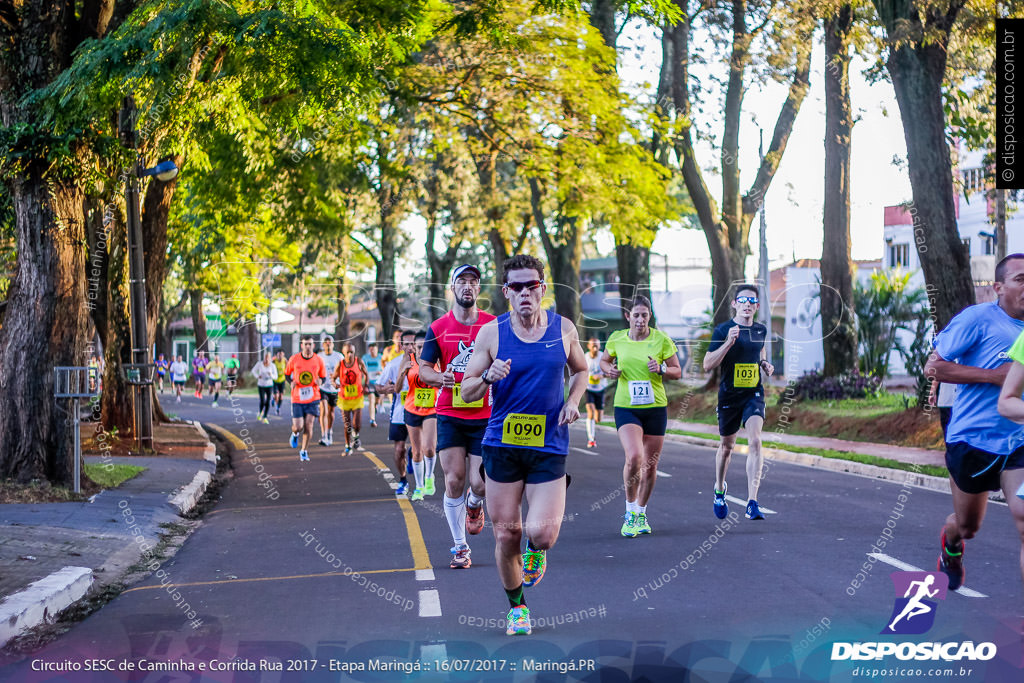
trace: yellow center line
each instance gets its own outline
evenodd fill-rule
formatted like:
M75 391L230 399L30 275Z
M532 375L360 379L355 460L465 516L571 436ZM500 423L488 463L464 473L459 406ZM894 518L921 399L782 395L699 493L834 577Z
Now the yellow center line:
M413 559L416 569L432 569L424 539L413 507L408 499L403 497L395 497L402 511L407 529ZM389 470L386 465L369 450L362 453L380 470Z
M122 592L123 593L146 590L161 589L192 586L217 585L236 583L289 580L326 577L359 575L406 572L414 571L419 568L398 568L396 569L389 569L343 572L331 572L310 574L270 577L257 577L219 580L156 585L131 588Z

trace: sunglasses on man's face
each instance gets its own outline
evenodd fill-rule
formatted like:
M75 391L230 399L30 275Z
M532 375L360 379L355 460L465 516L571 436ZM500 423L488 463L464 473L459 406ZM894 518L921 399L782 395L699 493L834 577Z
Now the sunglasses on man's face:
M517 282L508 282L504 285L515 292L520 292L525 289L530 290L538 289L544 282L540 280L529 280L531 281Z
M735 299L736 302L742 304L747 303L754 304L758 304L759 301L757 297L749 296L740 296Z

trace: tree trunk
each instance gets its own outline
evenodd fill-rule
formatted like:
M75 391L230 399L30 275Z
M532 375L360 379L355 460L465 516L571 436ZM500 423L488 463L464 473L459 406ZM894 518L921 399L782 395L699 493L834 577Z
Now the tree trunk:
M576 217L565 217L557 220L562 224L559 232L562 236L562 244L552 244L550 249L545 241L545 249L550 270L556 312L578 326L581 322L581 307L579 294L582 233L578 226Z
M551 284L557 313L579 326L581 315L581 308L579 295L582 236L577 217L558 215L551 220L557 226L553 236L549 234L543 208L543 193L537 178L529 178L533 216L547 257Z
M147 310L147 339L159 342L160 338L157 334L157 323L163 302L163 287L167 272L168 219L171 202L176 188L177 178L164 182L152 177L149 182L142 202L141 224L146 284ZM181 169L185 158L179 154L171 159Z
M387 181L383 180L378 195L381 230L380 253L376 271L376 298L382 323L383 339L390 339L392 330L397 313L396 268L395 250L398 234L398 215L394 208L396 194L394 186Z
M7 181L15 216L17 269L8 294L0 336L0 454L0 476L22 482L40 478L59 484L69 484L73 465L72 436L66 413L57 410L54 398L54 366L84 366L87 338L85 265L85 236L84 193L74 182L54 180L43 164L29 164L24 173ZM4 96L2 102L4 124L12 125L14 112Z
M503 264L510 256L508 246L503 235L498 227L491 227L488 231L488 238L492 250L494 262L495 280L492 292L489 297L490 301L490 312L498 317L509 310L508 301L504 296L502 291L503 279Z
M34 112L21 106L23 96L51 83L71 61L75 49L84 37L102 38L110 22L114 3L61 3L27 0L14 4L4 3L0 20L4 56L0 60L0 125L25 137L10 146L33 150L3 177L13 210L17 263L0 324L0 475L22 482L42 478L58 484L69 484L73 467L72 436L67 413L56 409L54 397L54 366L82 366L89 341L86 284L86 235L85 194L72 169L93 168L93 161L77 142L69 139L66 150L43 139L44 132L34 126Z
M616 243L616 254L619 282L618 287L623 310L626 313L631 300L638 294L650 297L650 248L626 243Z
M917 2L894 3L883 0L873 0L885 29L889 52L887 66L900 109L907 149L913 203L910 209L914 222L914 241L919 254L937 330L941 330L959 311L976 301L968 256L961 243L956 221L954 191L950 153L947 146L942 91L949 37L958 14L964 3L960 0L951 0L942 7L933 7L926 13L921 13Z
M850 149L853 121L848 78L850 61L850 35L854 9L847 3L825 21L825 90L826 108L824 148L825 153L823 232L823 248L821 262L821 307L824 353L824 376L838 376L857 367L857 340L856 319L853 307L853 285L854 269L850 254Z
M941 87L945 68L945 53L943 47L929 44L915 49L905 46L892 50L887 64L903 119L913 200L911 212L914 217L915 240L935 317L937 329L942 329L961 309L976 303L969 259L960 239L957 227L951 161L947 144Z
M649 295L651 289L650 282L650 247L629 243L624 236L615 235L615 244L619 294L624 312L632 298L638 294ZM615 0L592 0L590 7L590 19L592 24L601 34L604 44L615 53L617 66L617 44L618 34L615 23L616 5ZM651 325L656 324L652 318Z
M104 215L105 207L100 199L90 199L86 225L88 250L86 271L88 308L94 327L102 346L106 346L107 320L108 245L110 234Z
M206 318L203 306L203 292L198 289L189 289L189 296L195 341L195 351L197 352L201 350L209 352L208 343L208 337L206 327Z
M666 27L663 33L663 54L674 61L669 75L671 100L664 102L684 124L673 140L684 182L706 236L712 261L712 276L715 325L732 317L729 300L733 285L744 278L746 257L750 254L749 242L750 226L781 162L798 112L809 86L811 26L801 26L787 97L777 115L771 141L751 186L745 194L741 192L738 161L739 149L738 145L745 74L750 57L751 36L747 26L748 4L743 0L732 0L732 41L723 120L723 138L720 158L722 178L721 211L706 183L694 150L688 76L689 44L689 20L685 19L672 27ZM686 18L690 13L688 0L675 0Z
M111 216L108 225L108 237L107 328L104 349L104 362L103 391L101 399L101 418L104 428L110 431L117 429L120 438L129 438L135 436L134 389L124 379L123 365L132 362L131 351L129 305L130 297L128 282L128 246L125 216L118 207Z

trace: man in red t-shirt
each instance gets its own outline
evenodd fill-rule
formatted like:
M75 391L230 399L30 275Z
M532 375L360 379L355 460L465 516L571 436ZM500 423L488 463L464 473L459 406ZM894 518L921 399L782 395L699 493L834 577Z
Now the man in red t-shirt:
M285 375L292 384L291 396L292 410L292 431L290 439L290 446L295 449L299 444L299 438L301 433L300 461L309 461L307 447L313 432L313 425L319 420L319 407L321 398L319 386L322 379L326 378L326 370L322 359L314 353L314 338L310 335L303 335L300 344L301 351L290 358L285 369Z
M484 480L480 473L481 460L481 443L491 412L491 392L475 402L463 402L459 393L462 377L471 357L477 334L483 325L495 319L494 315L479 310L476 304L480 289L480 272L474 265L465 264L453 269L451 287L454 297L454 304L450 311L430 325L419 360L421 381L441 389L437 403L437 446L445 476L444 510L453 539L451 568L468 568L472 565L465 533L478 534L484 526ZM470 489L466 497L467 457ZM444 372L433 370L435 362Z

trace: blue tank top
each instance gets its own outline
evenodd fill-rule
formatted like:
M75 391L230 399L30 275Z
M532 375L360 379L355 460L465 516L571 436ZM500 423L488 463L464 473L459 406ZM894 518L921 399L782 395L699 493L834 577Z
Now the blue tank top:
M494 447L516 447L563 455L568 454L568 425L557 425L564 402L564 370L566 358L561 332L561 316L547 310L548 323L542 338L536 342L523 342L513 331L509 312L497 318L498 338L497 358L511 361L510 374L492 385L492 411L482 444Z

